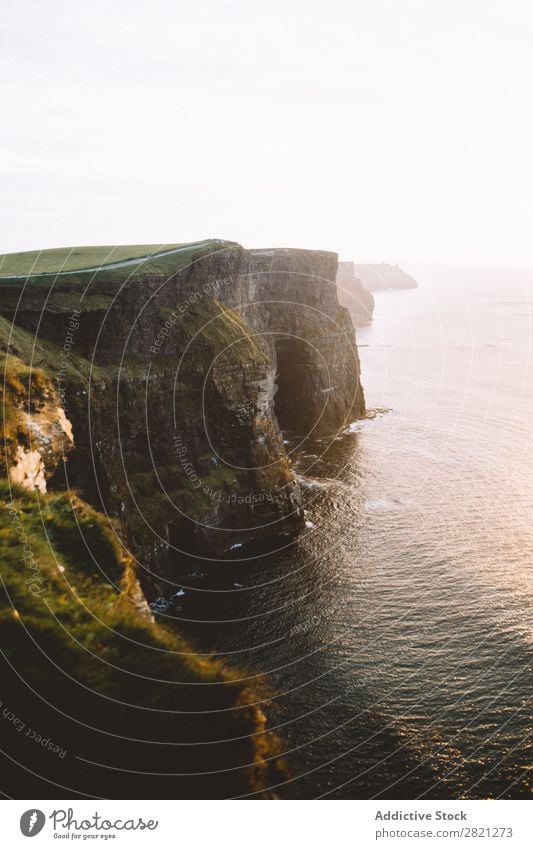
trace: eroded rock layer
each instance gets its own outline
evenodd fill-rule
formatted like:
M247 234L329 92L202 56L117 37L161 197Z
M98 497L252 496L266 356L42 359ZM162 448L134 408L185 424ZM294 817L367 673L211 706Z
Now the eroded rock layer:
M3 281L2 314L14 324L10 352L21 356L31 349L33 365L45 368L60 399L61 414L72 426L75 448L53 471L53 485L74 487L117 522L143 568L153 576L169 573L176 558L193 553L215 558L234 547L263 538L292 537L303 524L302 498L284 446L282 430L314 439L335 435L350 421L365 414L353 326L347 310L338 303L336 286L337 258L334 253L280 249L247 251L235 243L213 242L207 247L192 248L178 266L171 256L127 268L34 277L29 281Z

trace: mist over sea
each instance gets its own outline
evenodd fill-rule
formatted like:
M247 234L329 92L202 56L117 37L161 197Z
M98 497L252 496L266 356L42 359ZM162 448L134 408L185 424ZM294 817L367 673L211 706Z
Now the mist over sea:
M172 611L180 628L192 633L205 652L212 648L268 688L265 713L283 738L294 777L276 790L281 796L345 798L422 798L530 797L533 774L531 667L533 656L533 424L532 327L533 273L517 269L443 268L411 270L419 280L419 289L376 293L375 321L357 332L368 408L389 410L354 426L334 443L318 443L293 457L306 492L308 528L296 545L275 554L183 572L183 589Z

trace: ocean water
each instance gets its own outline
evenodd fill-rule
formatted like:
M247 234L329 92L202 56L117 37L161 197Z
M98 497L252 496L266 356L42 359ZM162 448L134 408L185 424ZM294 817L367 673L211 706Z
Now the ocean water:
M194 637L204 652L212 649L240 669L254 687L262 686L265 714L282 739L292 776L273 790L281 796L305 798L426 798L531 797L533 785L533 717L531 668L533 659L533 412L532 335L533 273L517 269L443 268L413 270L421 283L417 290L377 293L374 322L357 332L368 408L381 411L331 442L311 445L294 458L306 494L308 527L297 544L277 553L184 572L182 592L166 613Z

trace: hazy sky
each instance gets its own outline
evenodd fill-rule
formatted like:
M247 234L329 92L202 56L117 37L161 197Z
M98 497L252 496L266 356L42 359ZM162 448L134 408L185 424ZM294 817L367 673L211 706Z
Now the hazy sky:
M533 177L533 4L528 0L261 0L150 0L44 0L3 0L0 27L0 153L1 209L0 252L62 245L187 241L211 236L237 240L248 246L286 246L334 249L345 259L407 261L413 259L533 261L532 215Z

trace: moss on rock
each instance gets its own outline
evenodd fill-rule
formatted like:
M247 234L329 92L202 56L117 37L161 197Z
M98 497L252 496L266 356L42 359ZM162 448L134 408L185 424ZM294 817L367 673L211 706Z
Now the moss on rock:
M12 768L4 791L16 796L24 790L26 796L48 788L48 799L58 794L57 783L74 795L95 794L110 797L211 798L265 793L282 768L276 739L265 730L265 718L236 671L229 672L217 659L198 655L182 637L154 622L147 608L139 607L131 561L107 520L77 497L69 494L38 495L0 481L0 542L1 576L0 637L5 657L3 703L19 720L56 743L65 754L56 756L37 747L17 731L5 735L6 754L23 763L32 762L33 774Z

